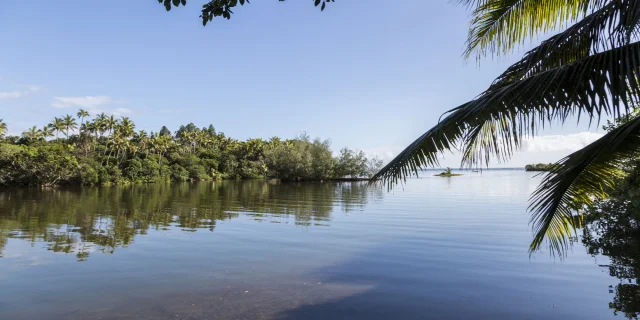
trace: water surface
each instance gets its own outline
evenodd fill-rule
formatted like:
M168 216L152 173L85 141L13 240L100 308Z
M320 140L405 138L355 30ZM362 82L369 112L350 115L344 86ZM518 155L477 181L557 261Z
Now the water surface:
M617 283L600 264L606 263L606 258L589 256L579 243L563 263L542 252L530 258L527 251L531 236L526 209L528 196L540 180L525 171L498 170L450 178L433 177L429 171L422 179L412 179L392 192L358 183L323 183L277 184L260 181L136 185L125 187L37 190L32 189L0 190L0 310L1 319L616 319L608 304L613 298L609 286Z

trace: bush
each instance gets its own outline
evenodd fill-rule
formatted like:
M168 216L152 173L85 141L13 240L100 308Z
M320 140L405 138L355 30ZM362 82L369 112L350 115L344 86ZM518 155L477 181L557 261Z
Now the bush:
M112 182L112 180L107 168L103 167L99 167L97 170L99 184L108 184Z
M319 180L331 177L334 164L334 160L330 148L330 144L328 140L322 141L316 138L312 143L307 136L303 136L288 145L284 144L277 146L265 151L265 158L266 164L269 169L268 176L285 180Z
M77 179L79 171L79 165L76 157L72 155L73 148L69 146L56 144L34 147L21 145L2 149L2 155L0 155L0 166L2 170L0 179L3 184L12 185L46 185L67 184L72 182Z
M108 174L110 178L110 182L118 184L119 183L124 182L122 178L122 171L116 166L109 166L107 167L106 167Z
M124 169L124 174L126 178L133 182L133 181L137 181L140 177L143 170L143 166L141 161L139 159L135 158L134 159L130 159L127 163L126 167Z
M204 167L200 165L192 165L187 168L189 174L189 178L197 180L203 180L210 179Z
M80 167L79 177L80 179L80 183L83 185L95 185L99 183L100 182L100 178L97 170L87 164L85 164Z
M161 166L156 162L150 159L143 159L141 165L142 167L140 173L140 179L145 182L152 182L162 180L160 172Z
M189 177L189 172L183 167L178 164L175 164L170 167L171 174L170 176L172 181L186 181Z
M340 178L345 177L350 177L354 178L359 177L364 177L369 175L368 165L368 161L363 151L354 151L347 148L343 148L340 152L340 155L337 159L335 170L335 176Z

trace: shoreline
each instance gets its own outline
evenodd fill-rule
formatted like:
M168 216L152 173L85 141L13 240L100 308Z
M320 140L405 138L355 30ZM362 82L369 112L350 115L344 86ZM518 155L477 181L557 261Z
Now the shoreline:
M69 184L39 185L0 185L0 191L14 189L40 189L73 188L84 188L107 187L117 187L137 185L164 184L175 184L190 183L211 182L234 181L263 181L267 183L307 183L342 182L368 182L375 181L370 178L335 178L311 180L285 180L273 178L257 178L253 179L208 179L177 181L165 180L167 181L148 181L150 182L141 181L121 183L95 184L96 185Z

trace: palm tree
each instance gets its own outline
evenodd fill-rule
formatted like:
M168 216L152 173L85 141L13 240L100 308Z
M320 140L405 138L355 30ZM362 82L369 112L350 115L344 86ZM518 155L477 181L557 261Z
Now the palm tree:
M68 141L69 139L69 131L71 130L75 130L77 127L77 123L75 119L70 115L66 115L63 119L64 127L66 131L65 134L65 135Z
M84 124L84 118L90 116L90 113L87 111L83 109L79 109L79 110L76 115L80 120L80 123L83 124ZM82 131L82 126L81 129Z
M135 133L135 124L127 117L122 117L121 121L117 127L120 134L122 134L125 138L129 138L133 136Z
M45 138L51 137L55 134L53 134L54 129L48 126L43 126L43 127L40 131L41 137Z
M36 128L38 127L34 126L22 133L23 138L30 142L31 142L40 138L41 136L41 131Z
M105 123L106 130L110 132L111 137L113 138L114 134L114 131L118 122L112 114L110 117L106 118Z
M0 138L3 138L6 134L8 129L6 123L2 120L4 119L0 119Z
M107 129L107 123L108 118L105 113L101 113L95 118L94 122L96 126L96 133L99 133L99 136L102 137L105 131L106 133Z
M631 0L558 0L544 1L522 0L507 1L497 0L457 0L473 10L465 56L502 55L522 46L525 41L536 34L548 32L563 28L561 32L553 36L525 54L523 58L510 67L491 84L488 89L472 100L448 111L443 119L411 144L373 177L390 186L403 181L421 167L438 165L438 154L453 148L459 148L463 156L462 165L467 167L486 166L492 157L506 161L522 144L525 138L536 135L540 129L552 122L565 123L573 114L597 123L602 117L618 117L625 114L640 101L640 44L637 40L640 23L640 2ZM590 145L558 161L552 171L548 173L530 199L531 221L536 234L530 247L531 253L540 248L546 238L553 253L563 253L571 243L569 239L580 225L577 209L599 197L613 184L612 177L624 160L640 152L640 117L635 117L632 121L617 128Z
M65 127L63 119L55 117L53 121L49 124L49 127L53 129L56 133L56 140L58 137L59 132L63 131Z
M140 130L137 134L136 139L138 142L139 149L145 151L145 155L147 154L150 141L149 137L146 131L142 130Z
M158 156L158 164L160 165L164 155L170 148L173 143L172 137L167 135L162 135L159 134L152 136L150 142L154 151L155 151Z

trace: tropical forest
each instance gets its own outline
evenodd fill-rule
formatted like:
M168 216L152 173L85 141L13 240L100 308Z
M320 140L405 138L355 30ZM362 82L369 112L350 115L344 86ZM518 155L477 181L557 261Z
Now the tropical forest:
M319 181L331 179L350 180L365 180L376 172L382 165L382 161L376 158L368 158L363 151L344 148L334 157L329 140L311 139L305 132L292 139L272 138L268 140L259 139L238 140L216 131L214 126L199 128L192 123L180 126L174 133L164 125L156 132L136 129L135 123L128 117L117 117L100 113L92 119L88 111L80 109L77 114L57 117L48 124L40 127L34 126L18 136L4 136L9 128L0 118L0 186L111 185L168 181L196 181L218 179L277 179L287 181Z

